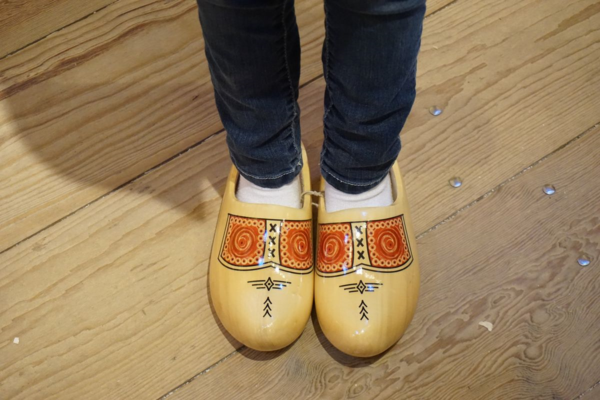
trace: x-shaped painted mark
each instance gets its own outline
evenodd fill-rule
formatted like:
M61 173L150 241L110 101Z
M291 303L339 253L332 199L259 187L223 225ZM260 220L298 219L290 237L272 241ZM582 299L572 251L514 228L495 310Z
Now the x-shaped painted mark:
M362 234L362 228L364 227L360 226L356 226L356 234L358 235Z
M269 223L270 226L269 231L270 232L276 232L276 224L273 224Z
M358 258L359 260L364 259L364 251L358 251Z
M363 240L365 239L363 238L359 238L361 239L357 239L357 247L360 247L364 246Z
M276 237L273 237L269 236L269 245L275 245L275 243Z
M269 249L269 256L270 258L274 258L275 256L275 250L273 249Z

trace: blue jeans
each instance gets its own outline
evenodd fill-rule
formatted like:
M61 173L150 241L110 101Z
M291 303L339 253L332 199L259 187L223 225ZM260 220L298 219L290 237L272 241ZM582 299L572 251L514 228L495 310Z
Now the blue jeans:
M361 193L376 186L387 174L402 148L399 135L414 102L416 62L420 44L425 5L425 0L325 0L326 32L322 54L322 59L326 84L324 122L324 142L321 154L321 173L328 183L345 193ZM242 176L261 187L275 188L291 182L302 168L300 138L300 110L297 103L300 71L300 45L293 0L198 0L200 18L205 41L205 49L215 93L216 106L227 133L227 142L232 160Z

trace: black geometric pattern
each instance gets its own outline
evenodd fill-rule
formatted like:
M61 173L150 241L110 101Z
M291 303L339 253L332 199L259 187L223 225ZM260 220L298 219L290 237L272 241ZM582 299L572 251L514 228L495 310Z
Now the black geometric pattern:
M378 289L383 285L382 283L370 282L363 282L361 279L358 283L354 283L350 284L340 285L341 288L350 293L358 293L362 294L365 292L374 292Z
M265 304L265 306L263 310L264 312L263 318L267 316L272 317L271 313L272 309L271 308L272 302L268 296L266 300L263 304Z
M367 305L364 301L365 300L362 300L359 306L360 312L359 312L361 316L360 320L367 319L365 320L369 320L368 316Z
M278 280L274 280L270 277L265 280L257 280L249 281L247 282L257 289L266 289L267 291L274 290L282 290L286 287L292 283L288 281Z

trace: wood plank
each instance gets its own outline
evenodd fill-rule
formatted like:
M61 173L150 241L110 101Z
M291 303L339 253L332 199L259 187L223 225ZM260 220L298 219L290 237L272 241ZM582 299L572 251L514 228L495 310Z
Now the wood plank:
M116 0L45 0L43 3L29 0L0 0L0 38L0 58L26 46L67 25L77 21L115 1Z
M209 365L239 345L221 333L211 314L206 291L206 265L210 244L210 231L214 226L227 160L223 135L204 143L201 150L197 149L163 166L123 189L113 193L2 255L0 275L0 356L0 398L24 399L87 398L155 398L175 385L199 367ZM21 338L18 346L12 344L13 337Z
M600 381L593 386L586 390L573 400L582 400L580 399L591 400L596 399L600 397Z
M15 64L9 71L3 93L9 96L0 103L0 189L0 248L4 249L100 196L221 128L215 112L195 7L191 1L172 1L132 0L118 2L79 23L61 31L21 53L2 61L2 65L15 58ZM19 64L18 58L34 57Z
M498 2L488 0L481 2L457 2L427 19L419 64L417 101L402 135L404 147L400 156L407 185L421 188L408 194L418 221L423 221L423 228L434 224L477 197L514 174L515 169L522 169L560 146L575 134L582 132L600 121L600 68L600 4L593 0L573 1L566 4L560 0L542 1L510 1ZM456 175L463 179L462 188L454 189L447 182ZM428 110L434 104L445 110L440 117L433 117Z
M298 399L346 398L463 399L573 399L600 379L600 337L594 333L600 325L600 270L598 264L600 257L600 153L600 129L595 129L578 141L557 153L419 240L422 270L422 292L416 317L400 344L381 357L363 360L344 355L330 345L320 330L315 315L301 338L289 349L271 355L245 349L175 392L170 398L179 400L201 398L208 392L215 398L275 398ZM582 252L591 256L592 265L582 269L576 259ZM558 190L552 197L545 195L540 188L551 181ZM482 320L494 323L491 333L479 324Z
M121 0L84 19L7 58L0 60L0 211L0 251L5 249L216 132L222 129L213 102L212 90L205 59L195 0ZM302 43L302 84L322 74L320 55L324 29L322 0L304 0L296 3ZM453 0L435 0L430 5L429 14Z
M229 163L222 134L208 141L0 255L0 398L76 398L88 396L118 398L158 397L236 349L239 345L219 329L207 303L206 262L223 184ZM415 222L418 232L429 228L430 215L419 211L423 207L445 216L455 210L455 204L467 204L501 180L505 180L544 151L550 151L578 134L589 115L579 115L579 107L593 115L594 98L580 80L591 76L595 35L579 36L587 32L585 21L562 23L567 29L549 38L558 50L537 57L543 63L521 72L512 64L499 64L498 69L489 69L490 79L478 85L496 84L496 76L511 67L522 81L541 81L541 87L529 85L544 102L532 110L554 109L549 130L541 124L527 131L536 141L518 131L530 122L514 118L497 118L493 109L481 113L489 123L481 128L496 131L495 147L488 146L489 141L477 130L462 132L468 145L459 150L466 166L483 156L493 172L477 182L477 191L450 191L458 199L442 202L428 194L431 187L420 181L409 183L409 191L415 209ZM426 26L436 27L452 16L454 29L437 33L445 38L453 33L456 58L446 55L446 62L471 62L470 70L489 57L487 51L501 52L494 47L471 50L475 58L464 61L461 40L470 45L474 35L482 42L489 38L512 45L512 52L520 52L520 46L530 49L530 41L520 39L515 47L510 39L523 28L521 21L488 5L477 12L473 3L459 2L432 17ZM456 138L457 132L420 110L428 103L418 103L404 152L416 142L438 143L421 149L422 162L402 157L405 174L410 175L421 163L433 158L440 163L427 176L438 180L453 168L454 159L446 156L444 144ZM314 174L321 140L322 82L317 81L302 90L304 136ZM501 5L516 13L530 11L533 39L553 31L564 21L571 21L587 7L583 1L566 8L556 0L550 8L537 9L526 2L524 10L507 1ZM524 96L519 90L502 95L496 110L499 114L516 115ZM462 92L453 97L493 96L477 86L465 84ZM519 158L512 157L513 150L530 142L540 147ZM436 69L452 82L456 72L442 66ZM433 73L428 74L433 86L444 87ZM571 58L559 52L569 42ZM565 112L552 104L560 98ZM20 345L12 345L13 337L21 338ZM504 23L492 23L499 14ZM545 81L546 72L555 78ZM469 23L479 27L475 34Z
M118 0L88 0L83 2L78 0L46 0L43 5L30 0L0 0L0 8L2 12L0 16L0 36L2 40L0 44L0 58L35 42L56 31L80 20ZM449 2L444 0L433 0L428 3L429 13L439 10ZM296 8L305 8L307 5L312 8L313 2L303 0L296 3ZM315 68L318 65L310 65Z

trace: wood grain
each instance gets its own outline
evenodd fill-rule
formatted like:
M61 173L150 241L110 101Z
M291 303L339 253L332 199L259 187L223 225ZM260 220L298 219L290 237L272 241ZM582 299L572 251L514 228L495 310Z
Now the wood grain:
M223 135L219 134L0 255L0 398L157 398L239 347L218 325L211 312L206 291L206 262L223 184L229 164ZM421 61L420 95L404 138L402 162L414 210L416 229L421 232L474 199L595 124L598 76L594 74L598 57L597 14L589 1L574 2L567 7L558 1L457 2L428 18ZM187 60L200 50L192 39L173 55L161 41L186 35L168 36L172 21L147 24L118 43L111 60L126 59L121 67L99 62L94 68L121 68L122 82L98 84L89 104L70 99L59 90L52 91L56 106L39 103L60 117L41 129L44 112L32 109L28 120L33 132L71 132L63 138L52 135L38 146L60 157L60 149L71 149L61 162L76 158L74 165L106 148L99 161L113 174L120 170L126 176L136 151L148 154L173 139L169 134L184 126L180 142L204 121L200 118L192 126L187 116L199 110L192 104L180 114L189 85L195 84L194 74L186 70ZM431 312L443 313L429 328L431 346L420 359L431 353L434 364L425 364L433 375L434 367L454 340L451 327L462 328L451 311L438 309L452 295L465 299L458 286L423 295L421 304L433 304ZM301 90L304 137L315 179L320 145L323 83L317 80ZM523 241L515 254L503 247L496 252L479 251L484 235L462 255L481 268L502 257L501 251L513 256L529 250L538 255L537 241ZM21 149L21 155L0 151L0 163L17 164L27 155L31 165L50 163L28 149L17 135L0 143L3 148ZM86 192L108 174L89 162L75 190L60 193L69 205L75 193ZM148 66L127 63L127 54L146 41L155 41L157 54L148 55ZM169 14L174 21L189 13L179 2L152 4L147 13ZM326 380L317 380L315 394L330 380L332 390L345 382L339 366L328 359ZM474 296L484 296L486 290L501 290L499 306L521 297L517 279L514 290L503 291L487 280ZM64 74L84 80L89 63L98 63L99 56L34 86L58 82ZM90 119L67 117L96 110L102 99L121 98L122 102ZM94 146L71 135L97 123L107 128L95 131L100 142ZM444 259L454 244L450 236L424 253ZM499 217L494 209L478 214L481 225L493 230ZM447 102L443 116L434 119L427 111L428 105L440 98ZM458 191L447 186L447 176L463 171L466 185ZM15 185L29 174L4 179L2 207ZM112 141L139 128L126 122L141 112L136 124L152 119L126 142ZM282 372L306 376L317 364L300 363ZM39 194L39 184L22 185L22 200ZM546 203L547 212L579 207L579 203ZM517 209L506 222L518 227L528 209ZM71 183L59 164L55 173L65 181L53 186L57 190ZM162 109L170 103L163 96L180 107L169 108L174 118L166 121ZM177 90L165 91L173 75L179 75ZM431 342L445 323L450 324L440 342ZM136 140L143 133L153 140L151 145ZM403 368L400 362L387 371L392 381L394 371ZM476 316L479 309L469 303L463 307ZM482 283L463 273L466 284ZM318 341L311 342L316 352L325 353ZM144 88L136 88L140 81L155 79ZM518 362L518 358L498 361L502 365ZM53 208L53 217L70 208ZM521 56L505 61L507 51ZM436 380L450 379L454 372L450 371ZM385 379L358 382L370 386ZM12 344L13 337L20 337L20 345ZM31 217L27 229L38 223ZM550 334L541 330L539 341ZM458 231L470 232L467 223ZM555 225L540 225L543 232ZM559 313L558 322L570 317ZM582 219L588 206L582 203ZM572 385L584 384L575 377ZM115 10L115 15L132 15Z
M8 54L24 47L65 26L75 22L95 11L115 1L116 0L88 0L84 1L72 0L46 0L42 1L20 0L0 0L0 38L0 58Z
M0 104L0 184L2 201L0 205L0 243L4 249L100 196L221 128L215 112L194 4L188 1L121 1L39 43L39 64L32 62L15 65L18 75L10 75L4 93L10 93ZM52 44L65 50L65 54L47 58L54 50Z
M421 187L425 194L409 193L409 198L417 216L429 226L448 216L446 206L455 210L467 204L466 199L478 198L492 185L497 185L513 174L515 167L521 170L563 144L572 136L600 122L600 68L600 8L595 0L573 1L567 5L561 1L512 1L496 2L491 1L455 3L427 20L420 62L417 101L402 136L404 145L401 160L407 185ZM454 175L463 178L463 186L457 191L447 183ZM432 117L427 110L433 105L441 107L445 112L439 117Z
M85 18L107 6L120 0L90 0L86 1L70 0L47 0L42 3L29 0L0 0L0 35L3 39L0 43L0 58L34 43L39 40L67 26ZM428 4L429 13L434 12L446 5L451 0L430 0ZM295 7L302 9L307 7L315 9L310 1L298 0ZM187 0L190 2L195 0Z
M600 185L600 129L596 129L502 187L418 241L422 268L422 293L416 317L401 342L380 358L361 360L340 353L328 343L318 326L315 316L300 339L290 348L272 355L245 349L176 391L170 398L179 400L203 398L208 393L215 398L358 399L391 398L414 399L572 399L597 382L600 375L600 337L595 333L600 325L600 268ZM547 181L553 183L558 190L551 198L540 190ZM583 252L592 258L592 264L586 268L578 266L577 259ZM494 324L491 332L479 325L482 320Z
M222 129L215 108L194 0L118 0L96 13L0 61L0 209L0 252L164 161ZM322 74L320 55L324 29L322 2L318 0L303 0L296 3L297 17L301 33L303 66L300 82L305 83ZM435 12L453 0L435 0L429 6L429 13Z

